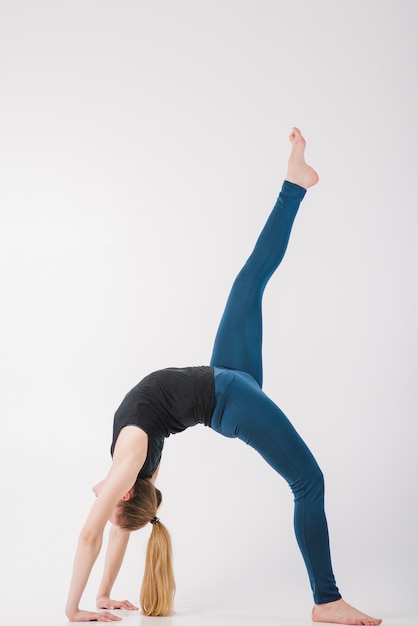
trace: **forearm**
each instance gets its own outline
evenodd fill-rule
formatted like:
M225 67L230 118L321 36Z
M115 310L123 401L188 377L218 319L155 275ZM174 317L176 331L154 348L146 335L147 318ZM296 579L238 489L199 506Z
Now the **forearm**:
M66 616L71 620L72 616L79 610L79 603L87 583L90 574L94 564L100 551L102 540L102 536L98 537L95 541L87 542L80 536L74 561L73 570L66 608Z
M109 598L111 593L112 588L117 576L124 558L130 535L130 531L124 530L117 526L112 526L109 535L109 541L106 555L103 575L97 595L97 600L104 598Z

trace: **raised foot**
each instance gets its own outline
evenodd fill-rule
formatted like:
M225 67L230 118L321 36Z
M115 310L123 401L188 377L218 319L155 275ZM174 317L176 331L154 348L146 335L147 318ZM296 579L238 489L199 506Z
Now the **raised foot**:
M287 181L297 184L306 189L316 184L319 179L317 172L310 166L306 162L304 156L306 142L299 129L297 128L293 128L291 133L289 139L292 144L291 152L288 163L288 168L286 178Z
M318 605L315 605L312 611L312 621L316 622L340 624L353 625L357 626L360 625L373 626L381 624L382 620L380 619L369 616L356 609L347 603L342 599L336 601Z

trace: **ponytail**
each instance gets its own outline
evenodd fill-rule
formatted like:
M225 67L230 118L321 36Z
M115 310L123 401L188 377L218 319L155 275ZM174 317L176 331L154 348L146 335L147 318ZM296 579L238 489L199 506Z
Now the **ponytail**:
M122 528L133 530L141 528L152 522L152 531L148 542L144 575L140 595L140 602L143 613L147 616L167 616L172 614L175 589L175 582L173 570L172 548L170 536L166 528L156 516L157 510L162 500L162 493L147 479L137 479L133 489L133 494L129 500L120 503L119 524Z
M152 532L149 539L146 556L145 568L140 597L140 602L143 613L147 616L167 616L172 614L175 589L175 583L172 560L172 548L170 536L165 526L158 520L153 523Z

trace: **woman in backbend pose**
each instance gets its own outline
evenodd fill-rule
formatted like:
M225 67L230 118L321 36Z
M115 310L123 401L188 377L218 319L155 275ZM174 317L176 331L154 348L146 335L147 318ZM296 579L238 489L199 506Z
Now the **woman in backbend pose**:
M113 461L108 475L94 490L97 497L81 532L76 553L66 612L70 621L116 621L121 619L108 611L95 612L81 611L78 606L92 568L100 550L104 528L108 520L112 522L103 576L97 598L98 609L136 609L130 602L110 600L111 590L123 559L131 531L152 523L141 594L141 606L145 615L167 615L171 613L175 588L171 560L171 546L169 534L156 515L162 494L154 487L165 437L201 422L227 437L238 437L251 446L287 481L293 491L295 504L295 534L307 569L315 603L312 613L313 621L334 623L378 625L382 621L361 613L343 600L336 585L331 564L327 525L324 510L324 486L322 474L313 456L284 414L262 391L262 360L261 351L262 329L261 304L264 288L283 258L295 216L307 189L318 181L318 175L304 160L305 140L295 127L290 136L292 146L286 179L276 203L256 243L254 250L234 282L217 334L210 366L165 369L149 375L128 393L115 414L112 449Z

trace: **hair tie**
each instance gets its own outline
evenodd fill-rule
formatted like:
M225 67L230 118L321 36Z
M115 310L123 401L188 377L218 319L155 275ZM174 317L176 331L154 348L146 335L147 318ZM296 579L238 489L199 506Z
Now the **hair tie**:
M158 522L160 521L158 517L153 517L150 521L151 524L154 525Z

